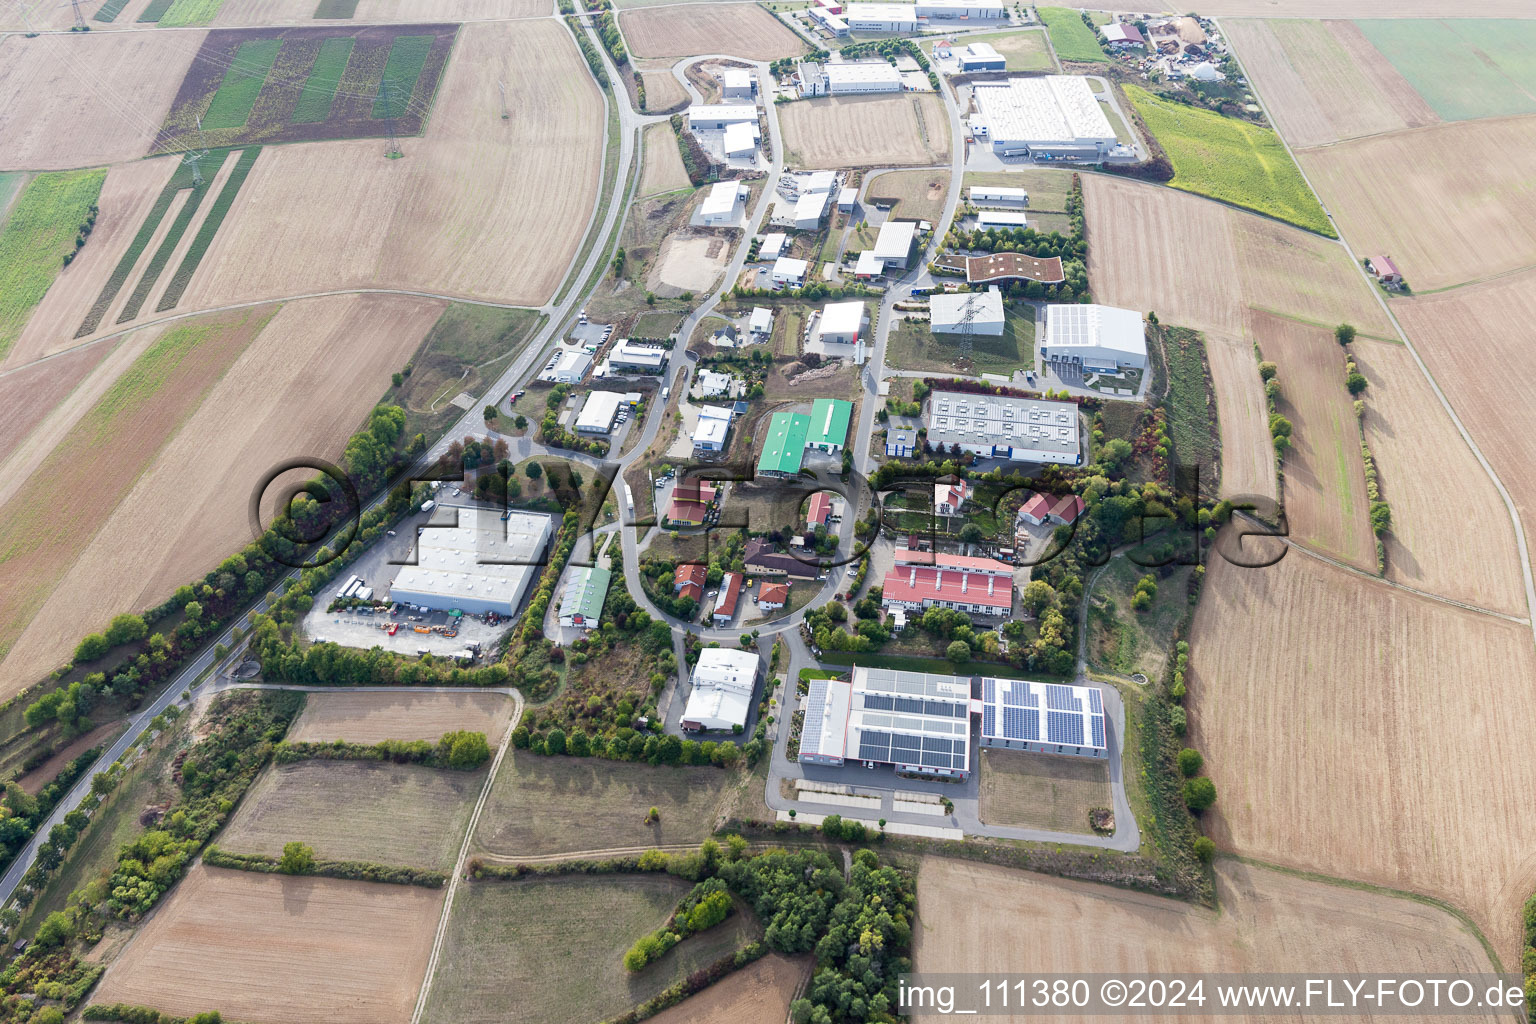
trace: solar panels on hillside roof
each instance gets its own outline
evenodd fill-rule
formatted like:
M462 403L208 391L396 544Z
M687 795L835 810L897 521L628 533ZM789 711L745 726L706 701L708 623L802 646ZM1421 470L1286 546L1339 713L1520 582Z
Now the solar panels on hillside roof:
M1048 746L1106 749L1106 734L1101 691L1096 688L988 678L983 680L982 735L984 739L997 739Z

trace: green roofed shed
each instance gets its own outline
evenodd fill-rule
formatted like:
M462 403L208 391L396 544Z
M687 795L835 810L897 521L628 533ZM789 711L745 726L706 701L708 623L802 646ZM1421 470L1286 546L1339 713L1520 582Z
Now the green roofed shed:
M849 428L853 406L848 400L818 399L813 404L807 441L807 445L821 451L835 454L841 451L845 444Z
M803 454L811 421L807 415L780 412L773 415L757 468L758 473L764 475L793 476L798 474L802 466Z

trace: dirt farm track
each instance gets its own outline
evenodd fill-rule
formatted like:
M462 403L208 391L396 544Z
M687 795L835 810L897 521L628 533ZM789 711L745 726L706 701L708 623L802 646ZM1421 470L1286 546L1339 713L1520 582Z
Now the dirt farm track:
M919 922L915 932L914 958L924 972L1085 972L1166 973L1184 971L1223 972L1290 972L1326 964L1338 972L1489 971L1482 945L1461 923L1444 911L1406 899L1300 879L1268 869L1223 859L1216 866L1219 912L1139 893L970 862L929 857L922 862L918 879ZM1206 1020L1210 1017L1163 1015L1119 1019L1159 1021ZM1029 1016L987 1016L980 1019L1018 1024L1042 1018ZM1001 934L991 924L999 920L1029 923ZM912 1018L929 1022L952 1019L935 1015ZM1223 1018L1261 1022L1274 1017Z
M104 976L92 1001L147 1005L182 1017L216 1007L229 1018L275 1024L311 1024L318 1019L346 1024L401 1024L409 1020L424 973L443 898L442 891L413 886L260 874L199 866L176 887Z

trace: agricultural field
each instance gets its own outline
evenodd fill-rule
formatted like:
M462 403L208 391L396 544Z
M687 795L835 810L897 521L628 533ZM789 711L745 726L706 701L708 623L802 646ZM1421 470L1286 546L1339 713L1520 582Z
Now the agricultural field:
M77 251L82 232L94 230L92 207L96 206L107 174L101 170L42 173L32 179L22 190L0 225L0 361L4 360L61 269L64 259Z
M887 171L868 180L863 191L867 200L892 201L896 203L890 215L905 219L926 220L937 223L942 216L952 173L948 170Z
M195 52L199 33L93 32L83 36L75 34L42 35L31 40L16 34L0 40L0 170L21 168L39 170L75 168L135 160L156 147L160 123ZM103 102L102 91L110 93L113 102ZM62 17L71 18L67 5Z
M1038 29L1021 31L965 36L963 43L985 42L992 45L997 52L1006 58L1006 71L1052 71L1057 68L1045 33ZM1075 18L1076 12L1068 12Z
M645 113L657 113L667 111L687 104L690 96L671 71L660 71L642 72L642 78L645 90Z
M344 1024L404 1024L409 1021L427 964L444 893L416 886L242 872L198 865L189 872L105 974L92 996L93 1002L145 1005L183 1017L216 1007L229 1018L284 1024L307 1024L319 1018Z
M307 23L314 19L332 20L355 24L417 25L423 23L460 23L501 19L521 19L549 15L555 10L551 0L243 0L239 3L225 2L213 23L215 27L281 26Z
M175 0L157 23L162 27L182 27L206 25L215 17L225 0Z
M422 133L454 41L457 25L357 28L337 26L258 29L215 29L207 34L172 103L158 138L161 151L178 151L202 138L202 145L218 147L263 142L286 142L386 136L392 126L403 137ZM386 106L383 83L390 81L390 103Z
M105 346L93 346L62 355L45 363L37 363L7 372L0 372L0 466L4 466L7 459L30 431L47 417L49 413L83 380L88 377L110 350Z
M1247 570L1217 558L1210 563L1190 636L1190 745L1203 751L1220 798L1203 825L1219 847L1268 862L1423 894L1459 907L1483 931L1506 966L1518 962L1521 923L1515 910L1536 886L1536 863L1525 853L1536 838L1536 814L1528 797L1536 780L1536 755L1506 723L1510 710L1536 698L1536 661L1529 625L1457 608L1342 570L1292 548L1275 566ZM1287 757L1254 762L1253 752L1274 743L1284 736Z
M1252 344L1239 337L1206 333L1205 346L1215 392L1218 423L1222 444L1220 464L1221 494L1225 497L1253 496L1278 501L1279 495L1276 468L1268 425L1267 401L1253 355Z
M1376 568L1375 539L1371 529L1358 422L1353 410L1353 400L1344 384L1344 354L1330 331L1256 311L1251 316L1251 333L1265 360L1276 363L1282 388L1277 411L1292 422L1294 431L1282 464L1284 475L1283 499L1292 539L1334 558L1371 572Z
M722 3L705 7L686 4L648 9L622 11L619 18L619 27L632 54L640 58L681 57L698 54L727 53L746 60L769 61L805 53L808 47L795 33L767 11L755 3Z
M220 847L235 853L281 856L285 842L300 840L312 846L318 859L360 861L445 871L453 869L473 805L484 782L485 772L466 772L381 762L312 760L270 767L250 790L218 838Z
M1186 328L1165 327L1149 331L1149 352L1155 356L1153 393L1166 388L1168 417L1167 426L1175 464L1200 469L1202 491L1210 491L1219 477L1220 437L1216 398L1209 379L1207 343L1200 333ZM1126 403L1108 403L1111 408Z
M617 765L601 759L539 756L525 752L509 752L498 772L474 838L474 849L495 859L516 859L563 853L698 843L713 831L732 776L720 768L651 766L638 764ZM660 811L660 821L646 825L647 812L653 805Z
M980 749L979 754L980 820L990 825L1038 828L1061 832L1090 834L1089 813L1092 809L1112 806L1107 762L1095 759L1059 757L999 749Z
M1189 611L1187 583L1193 566L1169 566L1170 572L1138 565L1125 555L1114 558L1092 580L1087 651L1089 668L1097 672L1125 677L1140 672L1152 680L1161 680L1167 665L1176 627ZM1148 609L1134 610L1132 601L1139 579L1151 574L1157 589Z
M1362 334L1391 338L1393 330L1369 285L1341 247L1307 232L1173 190L1103 175L1083 176L1087 232L1094 241L1087 266L1095 301L1156 313L1166 322L1236 337L1246 333L1246 308L1256 308L1331 328L1342 320L1354 323Z
M1402 325L1470 434L1512 496L1525 530L1528 548L1536 552L1536 470L1529 456L1529 438L1536 435L1536 409L1527 401L1509 401L1507 395L1489 385L1487 367L1526 367L1530 359L1528 324L1536 313L1536 274L1527 271L1484 284L1399 304ZM1479 506L1467 529L1473 544L1480 535L1498 539L1504 511L1491 503ZM1394 501L1392 483L1387 482L1389 501Z
M1474 605L1520 616L1528 615L1513 528L1490 478L1464 443L1406 346L1357 339L1350 351L1369 383L1366 393L1365 436L1375 461L1381 493L1392 509L1392 528L1384 539L1388 579ZM1478 516L1446 520L1442 495L1453 492L1467 509L1479 510ZM1512 467L1504 462L1497 467L1508 484ZM1433 453L1433 466L1425 466L1428 453ZM1497 436L1510 436L1507 424ZM1507 409L1498 414L1507 421Z
M1012 374L1015 370L1034 368L1036 331L1032 307L1022 304L1005 308L1004 330L1000 336L972 335L972 366L966 372ZM927 320L904 319L895 322L890 331L886 361L891 367L915 370L953 371L959 369L959 335L933 334Z
M1099 42L1097 34L1085 24L1077 10L1059 7L1037 7L1039 17L1048 30L1052 47L1060 60L1095 63L1107 63L1108 59Z
M778 110L786 161L797 169L941 164L949 161L949 119L940 99L930 94L829 97L782 104Z
M471 24L462 29L434 105L435 114L421 139L401 141L404 159L386 160L381 143L369 139L272 147L263 153L182 301L195 309L229 302L354 287L419 289L515 304L540 305L554 293L574 256L596 200L603 145L603 100L566 28L552 21ZM498 81L507 83L510 118L502 120ZM263 258L273 250L290 254L281 262Z
M493 749L504 734L513 709L513 700L504 694L489 692L401 692L331 693L310 693L304 711L288 732L287 740L325 742L338 740L369 744L389 739L435 741L445 732L463 730L485 733Z
M914 959L924 972L1016 971L1021 963L1038 972L1176 973L1181 972L1278 972L1315 970L1318 963L1358 972L1489 971L1493 969L1480 943L1458 919L1438 908L1387 894L1299 878L1256 865L1221 859L1215 867L1219 911L1093 883L1078 882L978 863L929 857L922 861L918 876L919 919L914 934ZM996 920L1029 920L1032 926L1000 933L992 926ZM1020 1024L1030 1016L999 1016L992 1019ZM948 1018L925 1014L912 1020L934 1022ZM1164 1020L1194 1020L1196 1016L1169 1015ZM1232 1020L1267 1020L1260 1015Z
M582 1024L613 1017L650 998L674 982L745 945L761 932L749 911L742 909L714 928L689 938L637 974L629 974L622 965L623 952L638 938L661 925L690 885L665 873L636 875L570 876L534 880L472 882L458 890L422 1021L429 1024Z
M1132 84L1123 90L1166 153L1174 169L1172 187L1256 211L1332 238L1336 235L1323 210L1278 137L1272 130L1199 108L1164 100Z
M1382 53L1440 117L1448 121L1536 113L1536 60L1531 56L1536 45L1536 24L1528 20L1529 8L1520 19L1444 18L1413 20L1404 17L1356 21L1361 33Z
M411 374L387 397L407 411L407 436L422 431L432 438L448 428L463 412L450 401L460 393L478 394L496 380L517 355L524 350L547 319L536 311L454 303L445 309L416 352L410 356Z
M743 1021L779 1021L788 1017L792 995L811 967L803 958L791 959L776 953L771 953L738 970L681 1003L648 1019L655 1024L738 1024Z
M1536 169L1522 157L1536 146L1536 118L1441 124L1403 133L1357 140L1297 155L1353 246L1363 255L1390 254L1415 292L1431 291L1480 280L1536 264ZM1468 169L1476 167L1477 188L1466 188ZM1436 210L1436 216L1421 216L1424 210Z
M1401 74L1371 45L1354 22L1331 20L1237 20L1224 22L1224 28L1281 133L1295 147L1307 147L1437 123L1440 119Z
M679 148L676 135L668 124L659 123L645 127L643 139L644 158L640 182L636 194L636 199L692 188Z
M272 312L247 309L165 329L150 348L132 364L64 436L35 472L15 489L0 510L0 550L7 554L0 567L4 588L0 603L0 652L8 696L68 658L72 642L81 632L82 620L44 622L41 626L55 636L50 644L19 642L59 581L77 561L93 536L209 390L257 334ZM110 541L121 564L121 534ZM86 621L111 618L99 610ZM100 590L93 596L99 609L103 595Z
M162 330L160 347L181 355L166 383L156 385L164 359L152 350L131 373L124 373L88 415L60 432L59 441L8 507L28 510L15 528L56 554L45 564L56 567L41 580L29 577L29 603L48 596L4 664L6 679L17 688L65 660L82 632L105 623L113 614L154 604L250 539L246 497L269 466L300 451L332 459L388 386L389 368L403 364L443 309L443 303L411 296L343 295L249 308L133 333L124 346ZM122 539L136 537L137 559L122 559ZM4 572L24 572L30 557L5 565ZM45 486L51 498L36 497Z

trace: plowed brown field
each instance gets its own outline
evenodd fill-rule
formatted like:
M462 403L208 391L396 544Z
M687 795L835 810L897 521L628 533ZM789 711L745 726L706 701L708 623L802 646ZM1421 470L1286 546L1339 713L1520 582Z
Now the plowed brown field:
M1357 339L1351 350L1370 385L1364 396L1367 408L1363 423L1377 467L1382 494L1392 509L1392 528L1385 538L1389 578L1433 593L1522 617L1528 614L1514 531L1495 487L1460 436L1405 346ZM1455 494L1458 512L1447 517L1445 495Z
M103 32L45 35L30 39L15 35L0 41L0 169L65 169L134 160L151 151L159 126L202 37L202 32Z
M680 57L698 54L726 54L750 60L770 61L807 52L808 47L793 31L757 3L720 3L716 4L686 4L648 9L622 11L619 17L619 26L631 52L637 57Z
M38 363L0 376L0 467L22 441L97 365L110 350L109 346L101 345L69 353L43 363Z
M387 159L379 139L273 146L257 162L180 305L187 309L351 287L399 287L514 303L538 304L549 298L565 274L594 206L603 147L603 103L566 28L552 20L469 24L461 30L424 138L402 141L403 159ZM511 119L502 121L498 81L506 82Z
M735 972L697 994L649 1019L654 1024L740 1024L747 1021L778 1022L786 1018L795 989L808 972L809 964L803 959L790 959L778 954L770 954Z
M941 101L933 94L903 94L820 98L781 105L778 112L787 162L798 169L940 164L949 160L948 116Z
M1536 752L1512 723L1536 698L1536 658L1529 626L1433 601L1334 567L1293 548L1273 567L1247 570L1213 559L1191 633L1190 693L1192 746L1202 750L1220 796L1205 825L1220 847L1262 860L1434 896L1464 910L1493 943L1507 969L1517 963L1521 936L1518 908L1536 886Z
M919 916L915 936L915 965L922 972L1124 973L1358 971L1362 972L1491 971L1480 943L1458 919L1439 909L1398 897L1301 879L1269 869L1223 860L1215 866L1219 912L1139 893L970 862L930 857L923 859L918 878ZM1210 1019L1199 1014L1138 1017L1126 1013L1119 1020L1173 1021ZM1040 1017L1002 1015L982 1019L1022 1024ZM998 930L997 921L1029 922L1027 926ZM952 1018L922 1014L913 1020L936 1021ZM1258 1015L1225 1019L1262 1021L1272 1019Z
M1266 360L1277 363L1282 390L1277 409L1293 423L1292 446L1284 458L1284 504L1292 538L1330 556L1371 572L1376 568L1375 541L1370 524L1358 423L1353 410L1353 400L1344 385L1343 352L1330 331L1261 313L1250 316L1250 331Z
M1260 21L1235 19L1223 25L1282 135L1294 146L1304 147L1439 122L1439 118L1393 66L1369 42L1351 21L1282 20Z
M1514 499L1526 535L1528 551L1536 551L1536 465L1530 455L1531 438L1536 437L1536 407L1509 384L1522 378L1533 367L1529 325L1536 322L1536 272L1528 271L1485 284L1394 304L1398 317L1462 421ZM1450 529L1468 528L1480 534L1483 509L1473 509L1451 521ZM1490 369L1498 367L1499 379L1490 381ZM1484 505L1490 517L1498 512Z
M376 743L387 739L436 741L445 732L462 729L484 733L493 747L500 741L513 708L513 700L503 693L465 692L409 692L313 693L308 696L303 713L288 733L288 740L325 742L341 740L357 743Z
M1390 254L1413 289L1421 292L1461 284L1536 264L1536 166L1528 157L1536 148L1536 117L1449 123L1297 153L1298 159L1351 243L1361 255Z
M385 1024L409 1021L424 976L444 893L416 886L272 875L199 866L189 872L104 976L93 998L99 1002L147 1005L178 1016L190 1016L216 1006L227 1018L280 1024L310 1024L318 1019L347 1024Z

